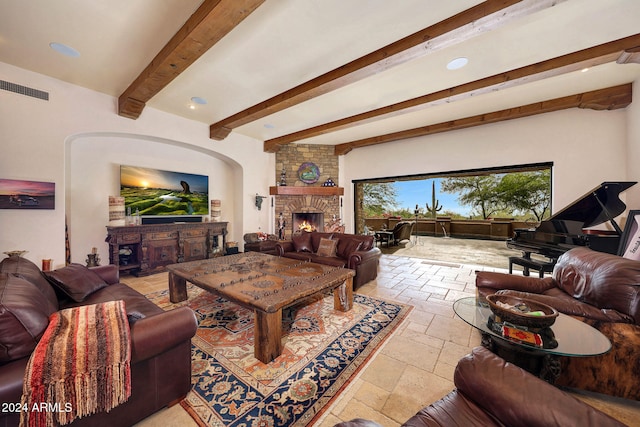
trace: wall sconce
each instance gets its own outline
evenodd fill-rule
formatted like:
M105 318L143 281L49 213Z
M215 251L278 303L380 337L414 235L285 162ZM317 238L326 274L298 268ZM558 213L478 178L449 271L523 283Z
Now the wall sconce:
M255 205L259 211L260 210L261 210L263 199L267 198L265 197L267 196L261 196L256 193L255 198Z

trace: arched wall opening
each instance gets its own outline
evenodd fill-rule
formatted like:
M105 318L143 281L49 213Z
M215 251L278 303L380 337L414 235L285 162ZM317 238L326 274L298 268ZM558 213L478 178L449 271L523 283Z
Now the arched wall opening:
M102 264L108 264L108 245L105 240L109 214L108 197L120 193L120 164L205 175L209 176L209 199L220 199L222 206L222 221L229 222L229 240L238 240L235 231L243 229L243 199L235 196L242 193L242 166L235 161L219 153L178 141L142 135L103 132L105 133L87 133L70 136L65 143L65 207L71 262L84 263L87 255L96 247Z

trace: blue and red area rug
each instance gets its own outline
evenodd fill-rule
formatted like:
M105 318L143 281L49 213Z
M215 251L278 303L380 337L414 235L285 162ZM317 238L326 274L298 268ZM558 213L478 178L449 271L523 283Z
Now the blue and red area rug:
M285 310L283 314L284 349L283 354L267 365L253 358L253 312L221 298L191 286L188 290L189 300L178 304L170 304L167 290L146 296L165 310L186 304L196 312L199 322L198 332L192 341L192 390L181 404L199 424L205 426L305 426L316 420L410 312L412 307L354 294L354 308L346 313L333 310L333 294L312 299Z

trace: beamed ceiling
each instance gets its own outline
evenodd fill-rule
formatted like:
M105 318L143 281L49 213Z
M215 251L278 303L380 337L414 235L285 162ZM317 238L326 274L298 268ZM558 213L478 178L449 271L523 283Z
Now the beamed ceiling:
M283 145L299 143L335 145L336 154L346 154L358 148L383 143L400 143L405 139L571 108L611 109L624 108L631 102L631 83L640 76L640 0L463 0L451 1L429 0L142 0L79 1L69 0L0 0L0 61L118 97L115 113L135 121L150 107L208 124L211 144L224 144L231 131L264 141L264 151L274 152ZM77 58L66 57L48 48L51 42L64 43L81 53ZM446 69L451 59L468 58L467 66L454 70ZM206 104L193 103L194 96L206 100Z

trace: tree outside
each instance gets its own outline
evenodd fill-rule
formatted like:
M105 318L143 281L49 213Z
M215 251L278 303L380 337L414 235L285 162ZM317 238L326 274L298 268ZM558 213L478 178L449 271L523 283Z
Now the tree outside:
M397 189L393 182L387 182L385 183L367 183L363 184L363 205L365 218L378 217L389 215L397 210L398 203L397 198Z
M435 214L460 219L487 219L493 217L511 217L516 219L541 221L550 215L551 191L550 168L540 170L469 176L447 177L441 179L441 191L456 195L460 205L470 207L472 214L468 215L445 209L439 204L433 181L431 193L425 192L425 199L430 201L420 208L419 218L433 218ZM398 190L394 181L385 183L363 183L363 206L365 217L399 216L403 218L412 218L416 216L413 206L399 207Z

